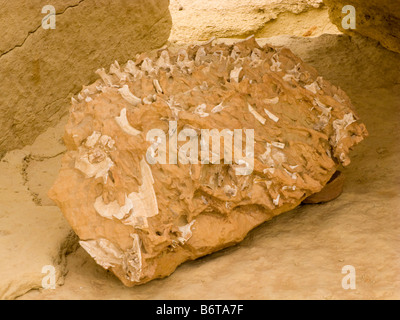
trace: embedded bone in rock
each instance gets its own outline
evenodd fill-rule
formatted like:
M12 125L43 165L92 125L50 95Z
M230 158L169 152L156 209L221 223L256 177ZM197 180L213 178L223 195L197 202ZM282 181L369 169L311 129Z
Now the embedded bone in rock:
M111 270L127 287L170 275L181 263L206 255L241 241L251 229L281 213L295 208L306 198L321 191L340 165L349 165L349 150L365 138L368 132L353 110L347 94L316 74L316 70L305 64L288 49L268 46L260 47L253 37L230 46L213 41L179 50L165 49L139 55L123 66L115 62L107 73L105 69L98 70L100 78L93 84L84 88L72 104L64 138L68 151L64 157L59 175L49 194L59 206L80 240L81 246L103 267Z

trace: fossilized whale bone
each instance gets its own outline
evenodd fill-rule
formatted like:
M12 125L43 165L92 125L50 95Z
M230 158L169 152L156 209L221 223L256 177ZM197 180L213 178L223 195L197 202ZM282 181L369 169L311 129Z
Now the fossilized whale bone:
M169 275L184 261L197 258L241 241L251 229L279 214L297 206L307 197L322 190L340 165L349 165L349 150L367 135L365 127L357 118L345 93L325 80L286 48L260 47L253 37L231 45L214 41L174 51L167 49L141 54L121 67L116 61L108 73L103 69L98 71L100 79L84 89L73 102L64 138L67 148L57 180L49 193L80 238L82 247L104 268L112 270L125 285L131 286Z

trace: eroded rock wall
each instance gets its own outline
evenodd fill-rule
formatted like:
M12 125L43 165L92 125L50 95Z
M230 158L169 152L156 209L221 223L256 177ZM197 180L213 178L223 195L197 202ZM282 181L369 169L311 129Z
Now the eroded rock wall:
M272 0L220 0L216 1L212 0L171 0L171 12L173 19L173 26L170 39L172 41L184 41L207 40L212 37L223 38L245 38L251 35L255 35L259 37L258 33L262 32L264 37L268 33L265 29L268 23L274 21L282 14L286 13L294 16L314 9L316 11L323 6L322 0L304 0L294 1ZM298 28L301 29L305 26L299 25Z
M396 52L400 52L400 1L384 0L371 0L367 1L361 0L324 0L324 2L329 8L330 19L342 32L350 34L358 33L362 35L379 41L382 45L388 49ZM343 6L350 5L354 7L356 12L356 29L344 29L342 26L342 21L346 14L342 12Z
M70 97L81 89L82 84L88 84L94 80L94 71L101 66L111 64L114 58L124 62L137 53L162 46L168 39L171 27L171 19L168 8L169 0L151 0L147 1L135 0L128 1L118 0L85 0L53 1L52 5L56 8L56 29L42 29L42 19L47 15L42 13L42 8L49 3L41 0L29 1L5 1L0 10L0 28L4 34L0 46L0 127L2 131L0 138L0 157L7 151L32 143L36 137L48 127L57 123L62 115L66 113Z

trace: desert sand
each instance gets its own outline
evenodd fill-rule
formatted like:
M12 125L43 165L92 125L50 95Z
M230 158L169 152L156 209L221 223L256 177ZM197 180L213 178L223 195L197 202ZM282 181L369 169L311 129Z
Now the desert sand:
M55 180L65 148L61 140L66 117L54 128L50 128L30 146L9 152L1 161L0 208L0 269L2 274L0 282L0 297L4 299L267 299L400 299L400 293L400 170L397 164L400 153L400 69L400 55L383 48L378 42L359 36L350 37L342 34L325 19L317 20L312 36L296 32L303 24L314 28L314 21L306 17L325 16L324 9L309 8L302 13L288 11L283 17L286 27L284 34L268 32L268 25L279 25L280 17L265 24L260 42L286 46L317 70L323 77L344 90L350 97L357 113L368 128L369 137L351 153L352 164L342 170L346 177L343 194L334 201L317 205L304 205L281 215L251 231L240 244L200 259L183 264L170 277L131 288L124 287L118 279L98 265L77 243L59 210L47 196L47 191ZM43 265L54 265L57 270L57 289L41 289L41 270ZM342 286L342 268L347 265L354 266L356 273L356 290L345 290ZM172 16L189 9L186 1L180 1L184 10L175 9L173 0L171 7ZM186 36L179 36L173 31L170 40L171 44L178 45ZM226 41L234 41L235 34L228 33ZM202 36L194 37L190 40L205 40ZM241 39L244 34L236 34ZM210 35L225 36L219 33Z

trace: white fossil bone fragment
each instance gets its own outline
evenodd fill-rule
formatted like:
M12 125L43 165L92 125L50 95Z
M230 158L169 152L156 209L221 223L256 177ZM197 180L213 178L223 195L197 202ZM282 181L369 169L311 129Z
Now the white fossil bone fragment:
M157 95L155 94L153 95L151 94L147 96L148 97L143 98L143 103L147 105L149 105L156 101L157 99Z
M78 101L73 97L71 97L71 104L74 105L78 104Z
M234 46L230 56L233 60L237 60L241 52L239 48L236 46Z
M280 69L281 63L279 60L279 57L277 53L275 53L271 58L272 65L270 66L270 70L274 72L278 72L282 71L281 67Z
M318 84L317 81L314 81L314 82L308 85L305 85L304 88L311 92L315 94L317 94L320 89L321 91L321 89Z
M110 71L109 69L110 74L112 74L116 75L119 79L121 81L126 81L127 77L127 74L121 71L120 65L119 65L118 61L115 61L110 67Z
M213 41L217 39L216 38L214 35L213 37L203 43L202 42L203 46L207 46L208 44L212 44L212 47L213 45Z
M325 114L329 114L331 112L332 108L327 108L325 104L324 104L317 98L315 98L314 101L315 101L315 105L319 107L322 111Z
M271 142L271 145L275 147L280 149L284 149L285 148L285 144L284 143L276 142Z
M130 74L135 78L133 79L141 79L143 75L143 73L136 65L132 60L128 60L124 68L124 71Z
M82 93L86 96L91 95L89 94L93 94L96 93L91 91L87 88L86 88L82 90Z
M276 169L274 168L267 168L263 170L263 173L266 174L268 173L275 174Z
M237 175L249 175L249 173L253 171L254 167L254 161L251 161L251 163L243 159L236 160L237 166L233 166Z
M268 110L264 108L265 113L267 114L269 118L275 122L278 122L279 120L280 119Z
M338 119L334 121L333 122L333 127L335 131L334 139L335 143L335 146L337 146L341 140L347 136L346 130L348 126L357 121L354 118L354 114L350 113L344 115L343 119Z
M255 35L253 34L244 39L237 42L240 43L245 42L253 38L255 38Z
M214 107L211 111L212 113L216 113L220 112L226 108L228 106L224 106L222 101L220 104Z
M132 127L129 123L127 117L127 112L126 108L123 108L120 113L120 116L115 118L116 121L123 131L133 136L136 136L142 133L138 130Z
M282 79L287 82L293 81L291 80L297 81L297 80L293 75L289 74L285 74L283 78Z
M256 119L261 123L264 124L266 123L266 119L259 114L250 104L248 104L248 108L249 112L253 114Z
M271 105L275 105L279 103L279 97L274 97L276 98L268 99L264 99L263 101L267 104Z
M231 71L230 76L231 81L233 81L237 83L239 82L240 78L240 74L243 69L242 67L236 67Z
M128 85L124 85L122 88L118 89L118 91L125 100L134 106L136 106L142 102L142 100L131 93L131 92Z
M251 54L250 58L254 61L261 60L262 56L262 51L260 49L256 48L254 48Z
M179 50L177 59L176 64L180 69L182 71L186 73L191 74L193 69L195 65L195 62L190 60L189 59L187 51L184 49L180 49L182 50ZM183 56L183 60L182 58Z
M132 247L125 252L109 240L101 238L97 240L93 240L79 241L79 242L83 249L91 255L99 265L106 269L113 268L117 266L121 266L126 274L128 279L136 282L140 281L142 268L142 259L140 239L138 234L131 234L133 241Z
M297 173L292 173L290 172L286 169L283 170L294 180L297 180Z
M97 263L103 267L103 268L108 269L122 264L123 254L122 250L115 245L107 239L100 239L96 240L79 241L79 242L83 249L89 253L93 257Z
M163 92L163 90L158 80L156 79L154 79L153 82L153 84L156 90L156 92L162 94Z
M207 205L209 203L207 199L202 195L201 197L203 204Z
M225 58L224 53L222 50L220 50L215 52L214 51L213 56L219 57L219 58L220 63L223 59L226 60L226 56Z
M210 114L205 112L207 106L206 104L202 104L195 108L197 109L193 110L195 111L193 112L201 117L208 117L209 115Z
M267 143L266 144L266 151L261 155L260 156L261 161L265 164L266 164L270 167L274 167L275 165L274 161L272 158L272 151L271 144Z
M287 189L294 191L296 190L296 186L284 186L283 185L282 190L289 190Z
M276 206L278 206L279 205L280 195L279 193L278 196L273 200L273 204Z
M153 66L153 61L149 58L145 58L140 66L142 71L146 73L146 71L149 75L157 72L157 71Z
M98 74L106 85L110 87L113 86L112 79L112 77L106 73L105 69L103 68L96 70L96 74Z
M97 178L102 177L105 184L107 182L109 169L114 165L113 161L101 150L96 150L97 153L95 157L101 159L101 161L93 163L93 161L90 161L92 158L88 152L82 148L79 148L78 155L75 161L75 168L79 170L84 173L87 177L92 178Z
M272 152L272 157L276 163L285 163L287 159L285 154L284 153L280 151L274 150L273 154Z
M86 147L91 148L93 148L99 140L102 134L100 132L94 131L91 136L88 137L85 143Z
M158 206L156 197L153 186L154 182L150 168L146 162L143 159L140 163L141 171L143 182L139 187L139 192L133 192L128 195L125 195L125 204L121 207L116 200L105 205L102 195L95 200L94 207L97 213L103 217L109 219L117 218L124 224L143 229L148 227L147 218L152 217L158 214Z
M139 235L135 233L130 235L132 237L133 241L132 247L126 251L122 264L122 266L126 274L127 278L132 281L139 282L142 275L142 262L141 243Z
M123 223L129 225L136 226L136 227L144 222L145 226L147 223L147 218L152 217L158 214L158 209L157 198L153 187L154 181L151 169L147 163L143 158L140 162L141 174L143 182L139 187L139 192L133 192L127 196L133 202L133 208L129 217L123 220Z
M125 204L121 207L116 200L108 204L105 204L102 196L100 196L95 200L94 207L98 214L107 219L111 219L114 217L120 220L124 218L132 209L133 208L133 204L131 200L125 195Z
M331 118L331 113L332 107L327 108L319 99L315 98L314 101L314 105L316 105L321 111L322 112L318 117L320 120L320 124L318 124L315 128L316 130L325 128Z
M288 72L283 78L283 80L290 82L292 80L296 81L297 83L300 79L301 74L300 69L300 63L298 64L291 70L286 71Z
M103 147L108 147L106 148L112 149L114 147L115 143L115 142L110 136L106 135L102 135L98 141Z
M178 237L178 241L182 243L180 244L185 244L192 236L192 231L191 229L196 220L194 220L188 224L185 225L178 228L181 233L181 237Z
M149 162L150 163L155 163L158 161L156 160L157 154L156 150L157 151L159 147L162 142L162 139L159 137L155 138L155 137L150 140L150 142L153 144L148 148L148 152L146 154L147 159Z
M165 51L162 51L159 58L156 63L157 67L160 68L166 69L171 68L170 58L169 54L167 50L163 50Z
M205 47L200 47L197 52L195 58L195 64L198 65L201 63L202 56L203 57L207 56L207 54L204 48Z

